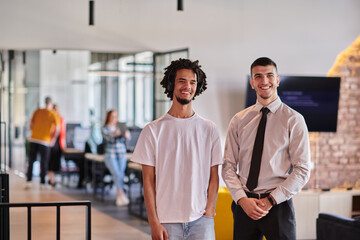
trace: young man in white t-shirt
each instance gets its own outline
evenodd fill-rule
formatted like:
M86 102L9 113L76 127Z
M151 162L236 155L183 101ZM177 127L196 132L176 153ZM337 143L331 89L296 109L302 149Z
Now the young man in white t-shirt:
M187 59L181 59L174 61L167 67L161 84L165 89L165 93L173 101L170 110L163 116L147 125L142 131L132 157L132 161L142 164L145 202L148 216L148 220L151 228L152 239L160 240L173 239L202 240L215 239L214 226L214 216L219 182L218 171L218 165L222 164L222 157L221 146L218 132L214 123L199 116L192 110L192 100L206 90L206 76L197 61L193 62Z

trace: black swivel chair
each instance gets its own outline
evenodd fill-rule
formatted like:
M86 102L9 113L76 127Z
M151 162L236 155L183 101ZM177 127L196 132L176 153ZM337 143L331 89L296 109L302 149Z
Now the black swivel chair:
M325 213L320 213L318 217L316 222L317 240L351 240L360 239L360 219L354 219L346 218L331 214Z

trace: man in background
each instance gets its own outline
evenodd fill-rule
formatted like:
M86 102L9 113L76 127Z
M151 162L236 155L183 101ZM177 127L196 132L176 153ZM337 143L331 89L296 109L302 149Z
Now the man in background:
M29 154L27 176L27 182L25 186L25 189L31 188L32 175L33 169L33 164L36 160L38 152L40 155L40 185L42 189L46 188L45 182L45 178L48 168L50 154L51 148L54 144L59 133L59 120L57 116L53 110L53 103L51 97L45 97L45 108L41 109L37 109L34 113L30 121L30 128L32 131L29 141Z

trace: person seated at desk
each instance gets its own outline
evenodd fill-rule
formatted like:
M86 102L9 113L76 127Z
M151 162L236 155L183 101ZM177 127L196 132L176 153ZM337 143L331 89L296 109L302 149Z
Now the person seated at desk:
M126 152L125 139L130 137L130 134L128 130L122 132L117 124L118 124L118 112L115 110L111 110L107 113L104 125L102 129L102 133L105 144L105 156L104 161L111 174L118 191L117 194L116 205L119 206L128 205L129 201L123 190L124 182L124 178L127 162L126 156Z

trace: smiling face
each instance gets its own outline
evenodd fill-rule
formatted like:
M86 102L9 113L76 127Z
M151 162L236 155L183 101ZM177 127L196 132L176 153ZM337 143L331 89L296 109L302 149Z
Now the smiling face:
M193 98L196 92L197 84L197 77L194 71L189 69L181 69L176 72L175 82L173 96L173 100L178 102L183 105L189 104Z
M272 102L277 99L278 95L277 92L277 88L279 84L280 80L280 78L277 74L276 68L274 66L270 65L265 65L267 66L256 66L251 69L252 73L251 80L250 78L250 83L252 87L256 92L258 101L265 106L266 106Z

